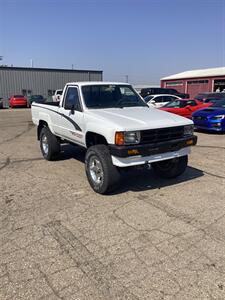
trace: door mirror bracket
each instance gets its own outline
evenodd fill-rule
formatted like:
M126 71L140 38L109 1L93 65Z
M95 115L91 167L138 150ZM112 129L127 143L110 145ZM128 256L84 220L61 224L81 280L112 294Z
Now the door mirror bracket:
M71 114L74 115L75 111L75 106L73 105L75 104L71 105Z

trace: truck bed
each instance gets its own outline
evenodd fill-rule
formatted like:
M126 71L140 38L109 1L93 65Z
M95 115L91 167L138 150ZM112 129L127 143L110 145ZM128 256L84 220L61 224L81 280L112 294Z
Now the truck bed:
M59 106L59 103L61 102L46 102L41 104L45 105L58 106Z

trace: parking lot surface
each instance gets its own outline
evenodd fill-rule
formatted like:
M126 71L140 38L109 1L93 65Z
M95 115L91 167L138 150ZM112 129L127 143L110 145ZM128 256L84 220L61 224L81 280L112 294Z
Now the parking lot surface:
M0 110L0 295L0 299L73 299L77 300L140 299L225 299L225 135L198 133L199 140L190 157L188 170L177 180L161 180L150 170L133 171L123 178L120 189L112 195L102 196L94 193L89 186L84 171L84 150L71 146L63 146L60 158L53 162L45 161L42 157L36 137L36 129L32 124L29 109Z

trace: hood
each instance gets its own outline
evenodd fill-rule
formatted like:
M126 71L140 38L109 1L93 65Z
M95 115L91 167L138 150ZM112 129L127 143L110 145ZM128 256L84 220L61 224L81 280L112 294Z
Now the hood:
M172 108L162 107L158 109L160 109L160 110L169 112L173 111L175 111L173 110L177 108Z
M154 108L144 107L126 107L124 108L97 109L88 110L87 113L92 116L96 119L104 121L112 124L113 128L117 127L117 129L122 131L131 130L139 130L150 129L161 128L186 125L193 124L192 121L180 116L159 110Z
M225 108L213 107L207 107L209 108L205 108L197 111L192 114L192 116L199 116L210 117L218 115L225 114Z

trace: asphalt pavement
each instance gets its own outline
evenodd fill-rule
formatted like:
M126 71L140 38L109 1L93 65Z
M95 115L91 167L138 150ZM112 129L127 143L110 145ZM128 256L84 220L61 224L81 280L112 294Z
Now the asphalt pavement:
M124 175L121 182L121 188L111 195L103 196L94 193L88 184L84 169L84 150L71 146L63 145L61 154L57 161L50 162L43 160L36 137L36 129L32 123L29 109L9 109L0 111L0 300L36 299L94 300L137 299L164 299L168 300L203 299L225 299L225 135L217 134L197 133L199 140L198 145L194 147L189 160L189 166L185 173L176 180L161 180L150 170L135 170Z

